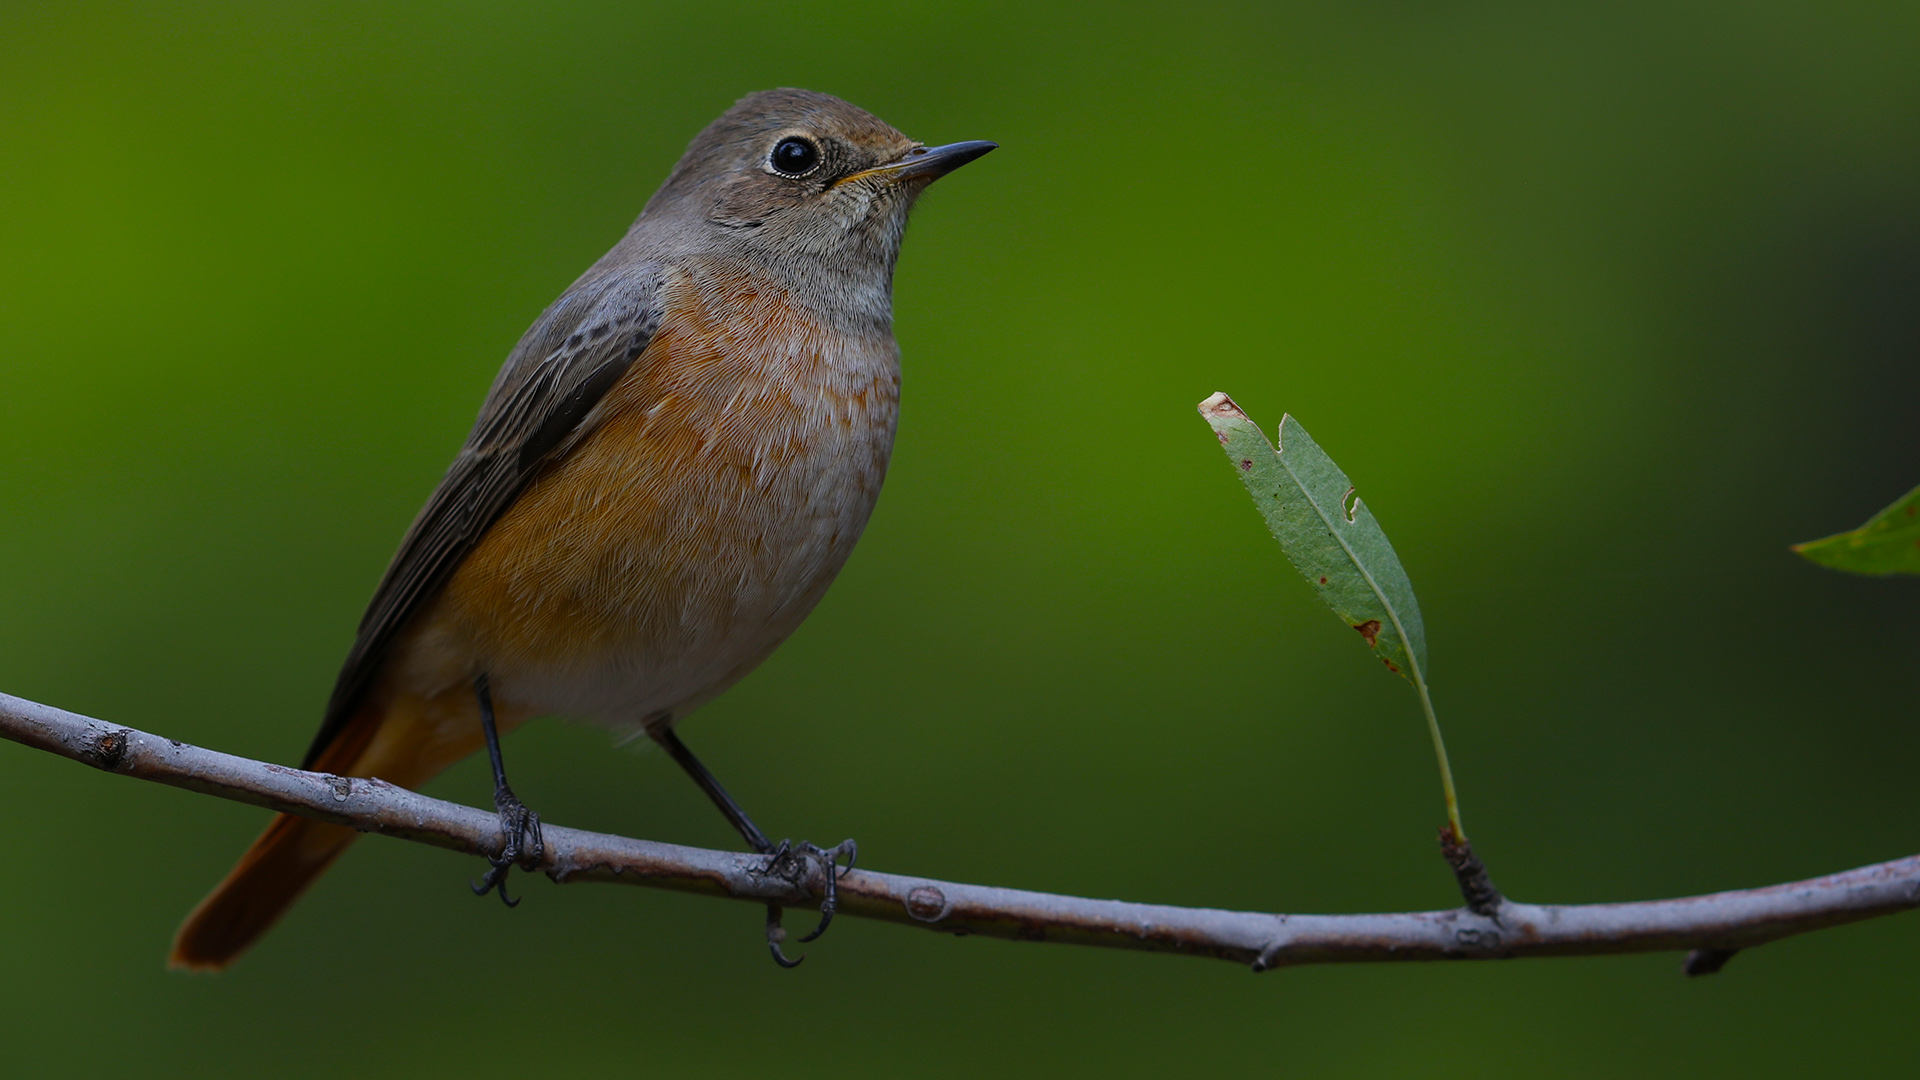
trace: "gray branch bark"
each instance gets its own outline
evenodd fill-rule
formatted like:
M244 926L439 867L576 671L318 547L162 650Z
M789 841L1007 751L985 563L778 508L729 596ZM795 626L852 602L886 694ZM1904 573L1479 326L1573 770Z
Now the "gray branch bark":
M1804 881L1679 899L1592 905L1533 905L1500 898L1488 914L1455 910L1351 915L1270 914L1095 900L852 869L839 878L839 913L951 933L1209 956L1265 968L1311 963L1506 958L1690 950L1689 974L1714 972L1733 952L1803 932L1920 907L1920 855ZM111 772L480 856L499 850L496 814L423 796L381 781L308 772L211 751L0 693L0 736ZM824 882L817 860L794 860L772 873L764 856L698 849L547 825L545 855L536 867L558 882L617 882L799 907L817 906Z

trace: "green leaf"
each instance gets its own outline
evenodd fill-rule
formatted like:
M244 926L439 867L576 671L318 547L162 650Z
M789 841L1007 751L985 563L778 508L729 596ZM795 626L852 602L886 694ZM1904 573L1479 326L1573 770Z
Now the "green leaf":
M1289 414L1282 419L1278 452L1255 423L1226 394L1215 394L1199 406L1286 556L1333 611L1365 640L1389 669L1419 684L1426 668L1427 652L1421 615L1409 579L1380 526L1343 471Z
M1198 405L1284 553L1328 606L1363 638L1388 669L1409 679L1418 695L1435 752L1450 827L1455 843L1465 843L1450 765L1425 679L1427 652L1422 619L1409 579L1385 534L1345 474L1290 415L1283 416L1278 450L1228 395L1219 392Z
M1855 530L1792 546L1794 550L1815 563L1835 569L1859 574L1880 575L1897 573L1920 574L1920 487L1916 487Z

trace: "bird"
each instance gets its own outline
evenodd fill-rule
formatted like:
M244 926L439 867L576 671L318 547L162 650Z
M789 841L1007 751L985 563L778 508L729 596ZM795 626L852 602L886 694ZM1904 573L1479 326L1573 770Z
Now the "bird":
M572 717L651 737L691 776L756 852L784 857L679 739L675 724L747 675L800 626L846 561L874 509L896 435L901 357L892 329L892 279L910 209L931 181L997 148L984 140L928 146L828 93L781 88L744 97L699 133L625 235L537 318L500 367L464 445L404 536L365 612L301 768L416 787L484 746L491 757L502 844L473 891L506 894L507 869L543 850L539 819L509 787L498 737L539 714ZM279 814L177 931L169 965L202 972L226 968L262 936L359 834L350 827ZM846 847L805 851L825 860L829 888ZM778 908L770 910L768 937L776 961L791 966L779 949Z

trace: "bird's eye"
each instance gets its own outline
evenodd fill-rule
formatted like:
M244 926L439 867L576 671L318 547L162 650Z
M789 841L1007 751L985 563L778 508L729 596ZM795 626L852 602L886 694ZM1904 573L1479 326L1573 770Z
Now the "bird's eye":
M769 158L771 167L781 175L793 178L801 177L811 172L821 163L821 152L813 142L798 136L782 139L773 149Z

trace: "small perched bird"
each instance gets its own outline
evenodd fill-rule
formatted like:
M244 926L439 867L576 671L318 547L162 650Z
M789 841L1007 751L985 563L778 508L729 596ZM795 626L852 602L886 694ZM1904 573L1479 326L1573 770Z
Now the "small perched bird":
M625 236L536 319L499 371L464 447L408 531L369 604L303 768L417 786L484 745L492 757L502 848L475 891L504 890L507 869L540 847L539 823L507 786L497 736L539 713L569 715L652 736L695 779L757 852L779 853L678 739L675 723L744 677L801 624L847 559L875 504L895 437L900 357L891 326L891 281L910 207L931 181L995 148L977 140L929 148L831 95L786 88L747 96L699 134ZM347 827L280 814L178 931L173 966L217 971L243 953L359 834ZM835 853L809 847L833 880Z

